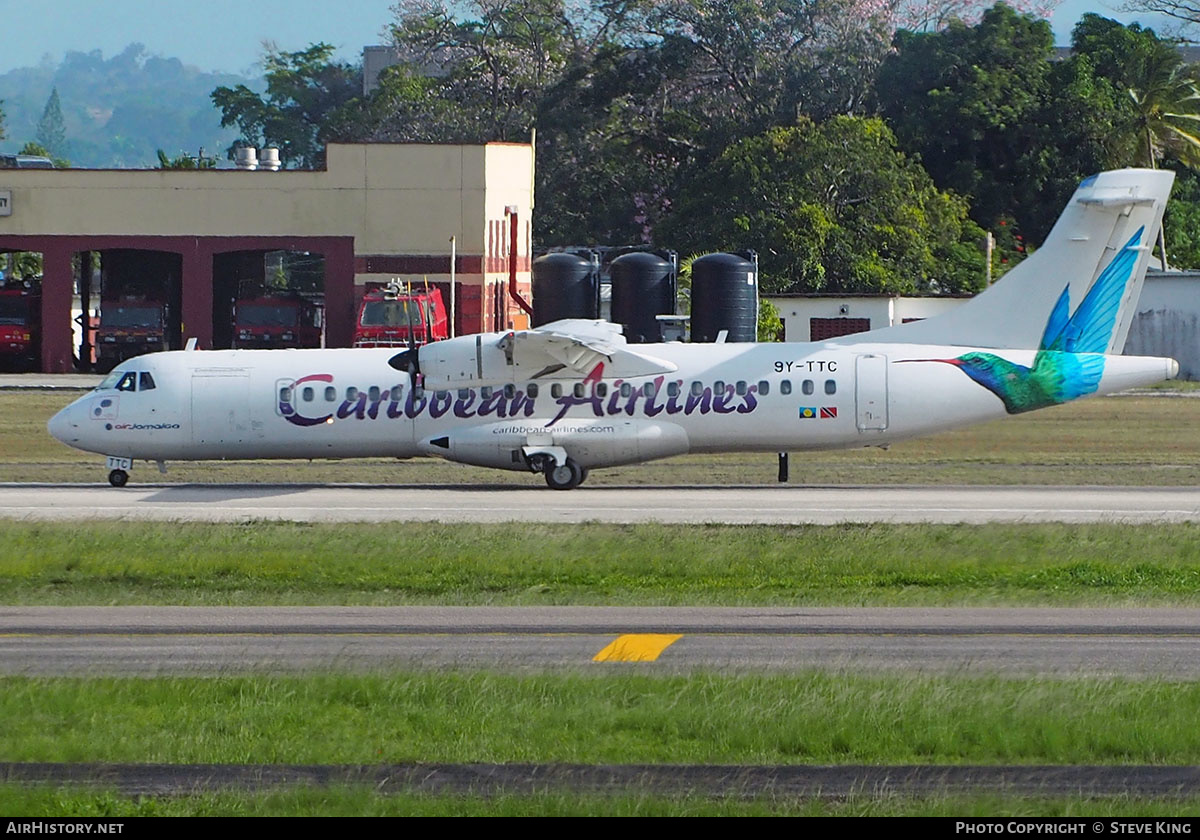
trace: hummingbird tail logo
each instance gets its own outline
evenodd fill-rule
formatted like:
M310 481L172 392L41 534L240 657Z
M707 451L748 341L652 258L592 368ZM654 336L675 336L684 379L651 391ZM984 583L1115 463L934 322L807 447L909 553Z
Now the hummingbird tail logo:
M1032 366L1028 367L987 352L973 351L951 359L902 360L934 362L953 365L1001 399L1008 413L1015 414L1069 401L1096 392L1104 371L1105 358L1124 296L1138 258L1144 227L1140 227L1099 276L1074 313L1070 314L1069 283L1063 290L1051 312Z

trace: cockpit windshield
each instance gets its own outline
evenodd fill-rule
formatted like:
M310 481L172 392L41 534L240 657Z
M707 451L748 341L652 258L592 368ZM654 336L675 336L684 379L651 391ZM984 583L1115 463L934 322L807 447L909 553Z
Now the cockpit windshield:
M419 301L391 300L366 302L362 310L361 326L407 326L411 324L419 327L423 322L422 306Z
M114 389L119 381L126 375L126 371L118 370L114 370L107 375L95 388L95 390L107 390Z
M149 372L145 371L117 370L110 372L94 390L114 390L131 392L152 390L156 387L153 377Z
M102 306L101 315L101 326L130 328L143 327L157 328L162 326L162 312L160 307L154 306Z
M272 326L293 327L297 325L299 310L296 306L244 305L239 305L237 309L237 327L268 327Z
M0 296L0 325L11 325L22 326L28 324L29 314L29 305L28 298L11 296Z

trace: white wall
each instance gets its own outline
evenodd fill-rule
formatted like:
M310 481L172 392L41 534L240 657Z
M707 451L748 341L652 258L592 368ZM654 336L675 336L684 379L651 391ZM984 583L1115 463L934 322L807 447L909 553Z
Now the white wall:
M1200 272L1173 272L1163 273L1152 271L1147 274L1135 316L1123 352L1127 355L1165 356L1176 359L1180 364L1179 379L1200 380Z

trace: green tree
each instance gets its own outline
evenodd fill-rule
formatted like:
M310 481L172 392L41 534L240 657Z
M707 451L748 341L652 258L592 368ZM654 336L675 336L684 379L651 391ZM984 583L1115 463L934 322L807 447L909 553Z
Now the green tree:
M1120 162L1127 146L1123 130L1132 110L1121 85L1105 74L1114 61L1098 51L1077 47L1074 56L1064 61L1053 60L1053 37L1048 23L999 4L986 11L977 26L954 22L939 32L897 32L894 52L881 66L876 89L881 112L889 119L904 150L918 155L938 186L969 198L975 222L995 231L1006 219L1033 242L1040 242L1050 230L1060 210L1082 178Z
M1046 166L1034 157L1043 147L1039 116L1047 101L1053 40L1049 23L1019 14L1001 3L984 13L982 21L974 27L953 20L942 32L898 32L895 39L895 53L883 62L876 88L881 111L894 128L902 148L918 155L938 186L971 197L974 219L989 227L1002 217L1014 217L1024 225L1026 209L1043 201L1041 178Z
M1114 135L1122 143L1112 162L1116 165L1138 165L1157 169L1165 157L1192 168L1200 167L1200 91L1197 86L1200 75L1195 68L1185 63L1175 42L1158 38L1154 31L1135 24L1128 26L1088 13L1082 18L1073 31L1074 49L1094 62L1098 74L1108 79L1127 109L1125 119L1120 122ZM1176 223L1194 214L1185 211L1177 197L1170 202L1168 216L1159 232L1160 255L1166 265L1166 231L1168 226L1187 237Z
M66 126L62 111L57 87L54 87L47 101L41 118L37 126L36 137L39 144L48 150L49 156L60 156L66 154Z
M22 155L29 155L45 157L50 157L53 163L56 168L69 168L71 165L71 161L65 158L52 156L48 149L36 142L30 140L17 152Z
M1097 75L1109 80L1120 97L1127 97L1132 107L1122 128L1126 144L1117 163L1156 167L1165 155L1192 166L1200 165L1200 94L1197 90L1198 72L1185 62L1175 42L1157 37L1153 30L1134 24L1128 26L1092 13L1084 15L1074 28L1072 38L1074 52L1090 58Z
M760 298L759 305L757 327L757 340L761 342L773 342L782 340L784 328L779 309L769 300L765 298Z
M203 155L203 150L196 156L192 156L185 153L170 159L162 149L157 149L156 154L159 164L158 169L190 170L203 169L213 169L217 166L215 158Z
M409 3L398 6L398 20L391 28L394 47L413 66L426 70L427 92L433 100L456 108L433 108L443 130L479 141L527 141L542 93L559 78L575 46L571 22L562 0L502 0L498 2L474 2L465 4L466 14L443 3Z
M795 127L773 129L730 146L704 175L690 183L663 226L667 239L689 249L754 248L759 252L764 292L824 290L859 293L946 293L978 290L984 282L983 231L968 219L965 201L937 189L921 166L897 150L893 132L879 119L837 117L819 125L802 118Z
M238 146L278 146L282 165L304 168L320 168L324 163L325 126L333 120L335 113L361 94L361 67L331 60L334 46L321 42L297 52L285 52L271 48L264 58L267 87L265 96L257 94L244 85L215 88L211 98L222 113L221 126L237 126L242 136L227 150L231 160Z
M1142 72L1141 78L1134 80L1127 92L1134 104L1139 143L1138 162L1155 169L1166 153L1191 167L1200 166L1200 93L1197 89L1196 70L1184 64L1176 49L1162 50L1139 68Z
M338 134L379 139L473 142L496 140L525 141L537 128L537 238L546 243L651 241L680 184L711 163L730 143L775 125L793 123L799 111L821 115L862 111L874 68L888 47L887 4L860 0L732 0L728 2L621 0L478 0L453 4L432 0L405 0L398 5L392 41L404 67L385 74L375 95L341 114L348 119Z
M1176 179L1164 218L1163 227L1171 232L1171 264L1173 268L1200 269L1200 174L1185 167L1179 167L1176 172Z

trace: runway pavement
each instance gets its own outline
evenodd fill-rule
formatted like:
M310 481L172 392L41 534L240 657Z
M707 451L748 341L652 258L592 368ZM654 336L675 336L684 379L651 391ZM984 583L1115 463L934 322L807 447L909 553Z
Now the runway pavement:
M0 517L29 520L69 520L98 519L233 522L263 519L313 522L396 521L487 522L635 522L765 524L879 522L981 523L988 522L1104 522L1143 523L1200 521L1200 488L977 486L928 487L920 486L812 487L787 486L723 487L599 487L557 492L540 487L509 487L238 485L133 485L120 489L102 485L51 485L1 484Z
M1200 610L1178 609L949 608L467 607L0 607L0 675L165 674L201 675L222 673L461 667L511 669L571 668L602 672L616 667L672 672L696 670L790 670L825 668L865 671L1156 676L1182 679L1200 678Z

